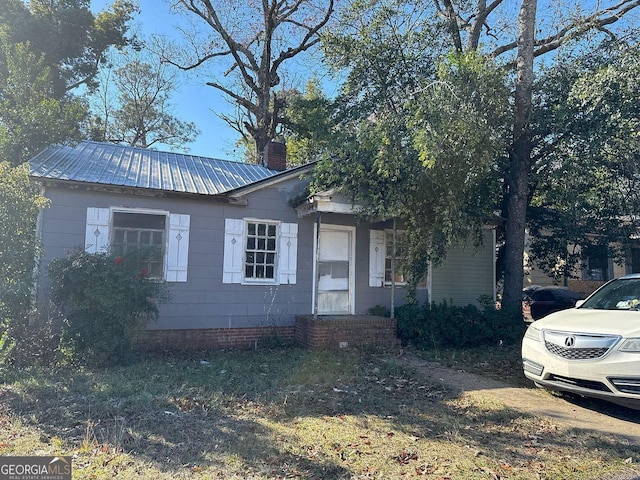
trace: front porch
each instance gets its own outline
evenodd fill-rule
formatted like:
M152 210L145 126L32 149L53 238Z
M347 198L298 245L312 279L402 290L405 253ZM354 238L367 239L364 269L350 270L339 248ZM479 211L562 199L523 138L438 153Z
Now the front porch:
M397 332L397 320L385 317L370 315L336 315L324 316L300 315L296 316L294 333L296 342L301 346L312 349L336 349L357 346L374 345L382 347L394 347L398 345Z

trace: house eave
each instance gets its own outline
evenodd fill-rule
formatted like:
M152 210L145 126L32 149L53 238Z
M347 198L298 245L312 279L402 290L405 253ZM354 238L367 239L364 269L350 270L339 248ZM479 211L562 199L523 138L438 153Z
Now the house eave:
M365 211L363 207L352 202L344 202L345 198L332 189L327 191L317 193L309 197L308 201L296 207L299 219L316 213L331 213L349 215L358 215Z
M45 187L50 187L63 188L71 190L77 190L103 192L151 197L180 198L207 202L210 203L224 203L243 206L247 205L247 200L243 198L232 198L222 194L218 194L214 195L172 191L148 188L135 187L68 180L53 179L31 175L31 180Z
M245 186L239 187L225 193L227 197L234 200L238 200L247 195L254 192L298 177L313 170L317 161L287 170L265 179L257 181Z

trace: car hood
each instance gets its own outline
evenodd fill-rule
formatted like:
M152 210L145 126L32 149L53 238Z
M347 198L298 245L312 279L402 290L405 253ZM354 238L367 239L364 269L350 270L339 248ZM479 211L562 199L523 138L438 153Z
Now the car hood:
M621 335L625 337L640 337L640 311L613 310L599 310L579 308L573 308L554 313L534 322L533 325L538 329L548 329L581 333L610 334Z

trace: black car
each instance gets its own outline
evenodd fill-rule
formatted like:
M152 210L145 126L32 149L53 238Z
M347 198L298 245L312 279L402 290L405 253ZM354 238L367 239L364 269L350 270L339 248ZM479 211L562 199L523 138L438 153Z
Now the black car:
M539 319L553 312L575 307L576 302L586 298L586 294L572 291L565 287L553 286L531 286L523 289L523 315L525 322L531 322Z

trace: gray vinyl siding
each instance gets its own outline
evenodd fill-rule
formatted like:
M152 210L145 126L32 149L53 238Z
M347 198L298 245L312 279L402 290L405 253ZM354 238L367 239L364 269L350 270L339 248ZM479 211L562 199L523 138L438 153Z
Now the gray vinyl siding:
M253 192L246 196L247 206L211 202L206 197L180 198L162 197L47 187L46 194L52 204L43 212L41 233L44 250L40 273L39 301L46 301L47 286L46 267L53 258L61 257L75 247L84 248L87 207L105 208L111 207L152 209L190 215L189 254L187 281L170 283L171 302L162 306L160 319L148 328L155 329L181 329L292 326L296 315L312 313L315 214L300 219L288 200L299 193L299 181L292 179ZM291 285L249 285L237 283L222 283L224 256L225 222L227 218L235 219L252 218L298 224L296 283ZM432 273L433 300L453 299L456 304L474 303L481 294L491 295L493 275L492 235L488 230L483 250L476 253L473 249L452 251L444 264ZM369 229L381 229L350 215L322 214L322 224L356 225L355 292L355 313L368 313L370 308L378 305L391 306L391 287L369 287ZM405 288L397 287L395 305L399 306L406 302ZM419 290L419 301L426 301L426 290Z
M299 219L294 209L287 204L294 181L290 181L252 193L246 206L238 206L194 200L107 193L48 187L45 193L52 203L43 213L41 234L44 250L41 272L40 301L45 301L48 281L45 275L46 267L53 258L61 257L74 248L83 247L87 207L105 207L146 208L190 215L189 263L186 283L170 283L171 302L162 306L160 319L151 325L151 329L231 328L239 327L292 325L296 314L311 314L311 297L312 257L304 259L300 252L311 252L313 239L313 218ZM296 285L256 285L222 284L224 227L225 218L252 218L269 219L298 224L298 260Z
M454 248L449 252L445 261L441 266L432 270L432 299L437 303L452 301L457 305L477 304L478 298L483 295L488 295L493 298L494 259L493 231L486 229L484 233L484 241L480 250L476 250L472 245L466 248Z

